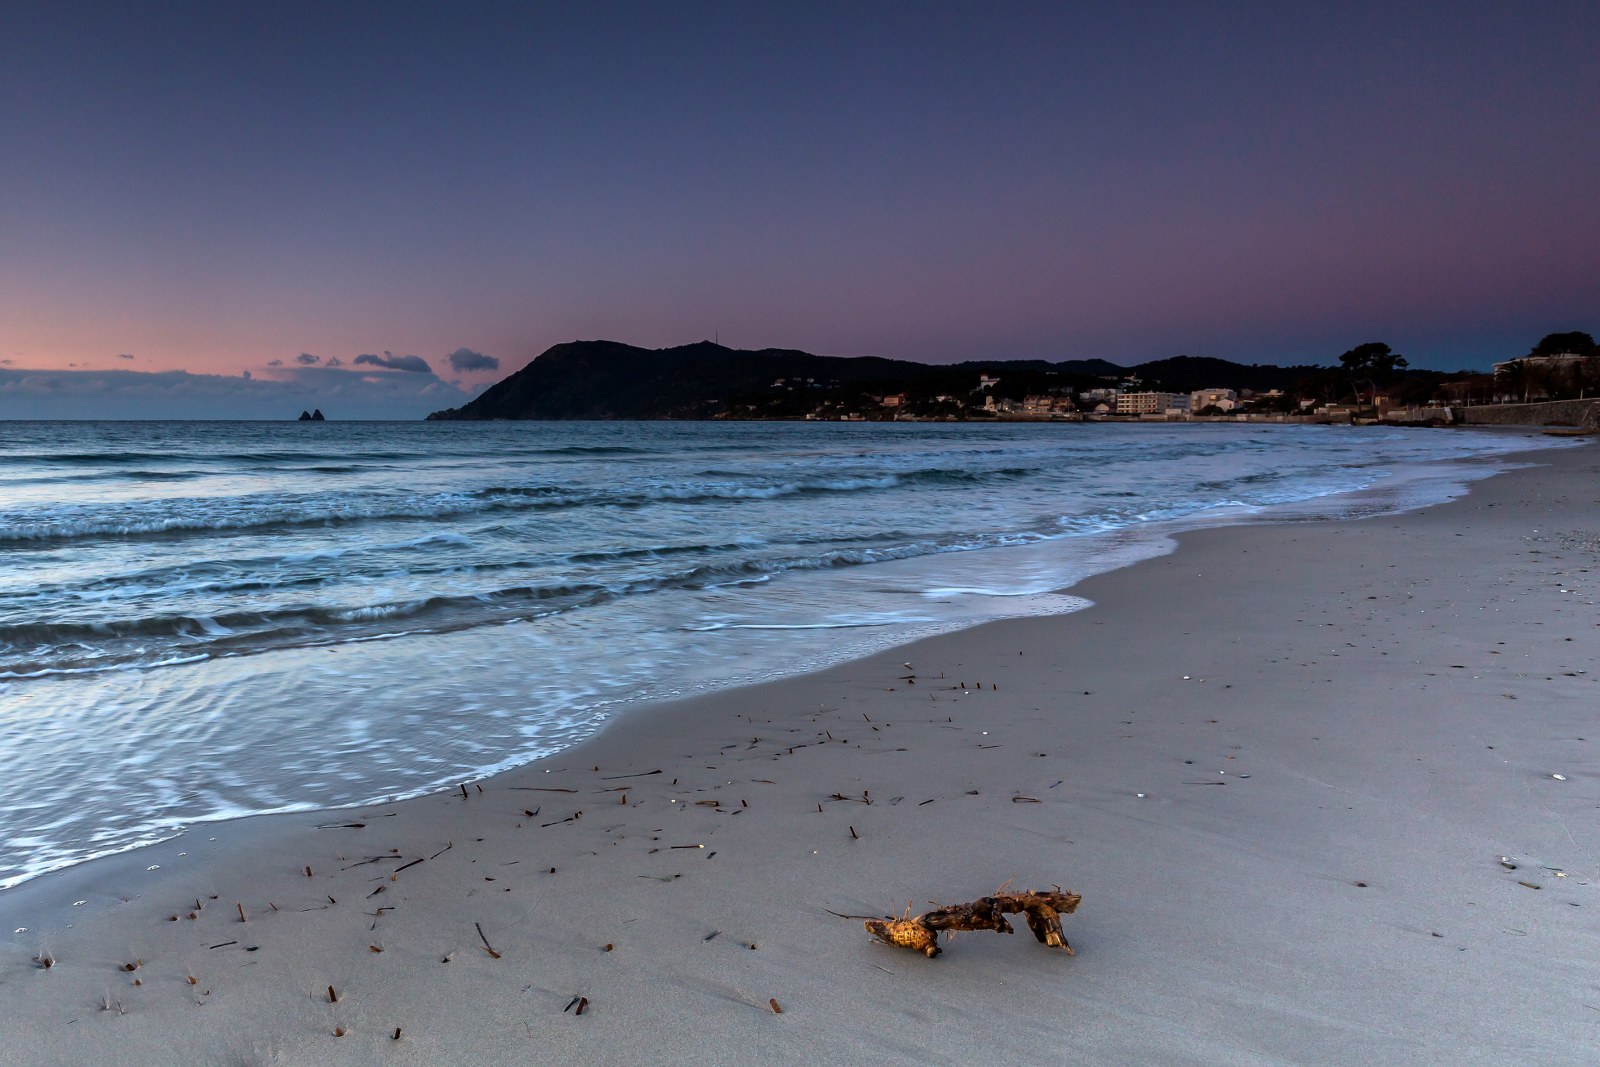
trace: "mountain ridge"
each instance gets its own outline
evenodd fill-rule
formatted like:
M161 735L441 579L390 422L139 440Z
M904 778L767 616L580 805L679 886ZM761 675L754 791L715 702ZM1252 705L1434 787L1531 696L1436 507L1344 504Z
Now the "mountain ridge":
M834 357L787 349L738 350L707 341L663 349L646 349L604 339L556 344L463 406L430 413L431 421L695 419L738 417L798 417L799 413L767 399L774 388L801 389L804 396L832 390L847 398L872 393L970 394L979 374L1002 379L1004 393L1091 384L1138 375L1147 367L1160 372L1159 381L1181 391L1217 386L1273 389L1321 368L1244 365L1207 357L1181 356L1128 368L1102 360L980 360L938 365L876 356ZM762 414L751 416L753 397L767 401Z

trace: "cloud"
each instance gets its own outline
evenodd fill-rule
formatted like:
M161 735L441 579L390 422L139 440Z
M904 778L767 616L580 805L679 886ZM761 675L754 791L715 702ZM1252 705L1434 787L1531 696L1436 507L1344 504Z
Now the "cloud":
M337 357L329 357L324 361L324 366L331 368L336 368L343 365L341 360Z
M296 361L301 365L310 366L320 363L320 357L309 353L301 353L296 357Z
M127 354L119 354L117 358L125 360L133 360L137 357L131 354Z
M353 361L354 365L371 365L411 373L432 374L432 369L424 359L415 355L406 355L396 356L386 350L382 357L372 354L357 355Z
M283 361L280 359L276 359L271 361L267 365L270 367L278 367L283 365Z
M288 366L274 372L283 378L126 370L76 371L0 369L0 419L293 419L300 411L318 407L335 420L376 419L413 420L439 409L462 405L472 395L430 374L378 374L316 366Z
M246 380L252 380L252 373L247 369L242 372L242 378Z
M463 347L450 353L447 358L452 369L459 372L467 372L481 370L498 370L500 365L500 359Z

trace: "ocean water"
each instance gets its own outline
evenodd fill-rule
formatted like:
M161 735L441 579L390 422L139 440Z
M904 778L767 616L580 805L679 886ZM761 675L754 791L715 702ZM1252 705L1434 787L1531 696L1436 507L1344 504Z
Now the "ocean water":
M0 886L230 816L369 803L455 784L573 746L631 703L797 673L922 636L999 617L1072 611L1087 603L1059 591L1083 577L1168 550L1171 532L1207 523L1328 518L1415 506L1450 496L1512 451L1550 442L1503 434L1325 427L1109 425L306 423L3 423L0 434Z

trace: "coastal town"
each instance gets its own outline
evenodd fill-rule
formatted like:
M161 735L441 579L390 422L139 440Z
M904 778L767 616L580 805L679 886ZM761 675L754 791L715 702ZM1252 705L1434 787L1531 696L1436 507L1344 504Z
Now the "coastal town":
M1450 403L1434 399L1422 404L1397 403L1389 394L1378 392L1341 402L1294 396L1282 389L1256 390L1218 387L1182 392L1148 389L1136 380L1076 391L1028 394L1014 400L994 392L1002 380L984 375L969 396L942 394L932 398L933 411L901 392L866 399L876 402L876 412L869 403L856 406L865 410L840 411L828 403L805 415L806 420L871 421L946 421L968 419L990 419L1004 421L1117 421L1182 422L1193 421L1342 423L1361 422L1388 422L1449 423L1455 420ZM774 382L774 388L795 388L791 384Z
M1414 366L1385 342L1363 342L1326 364L1245 364L1219 358L1182 355L1124 367L1100 358L1059 361L988 359L941 365L877 357L835 357L777 348L740 351L709 340L655 351L602 339L555 345L463 406L431 413L429 420L650 420L805 421L1278 422L1437 425L1492 421L1494 407L1542 402L1587 406L1600 391L1600 351L1588 332L1549 333L1527 352L1495 364L1492 370L1441 371ZM1585 417L1554 408L1539 421L1582 424Z
M806 420L836 419L842 421L897 420L918 421L978 418L1025 421L1081 421L1119 419L1166 421L1219 418L1237 421L1295 418L1332 419L1355 410L1355 405L1317 404L1313 401L1300 401L1300 411L1283 411L1284 391L1276 389L1259 392L1220 387L1184 393L1144 389L1138 380L1080 390L1028 394L1014 400L996 392L1004 379L981 373L978 385L967 395L938 394L931 398L931 404L920 404L905 392L866 398L877 403L877 409L837 411L828 403L805 415ZM792 384L779 379L773 389L808 388L815 383Z
M1404 358L1381 344L1362 345L1342 356L1340 369L1310 370L1291 386L1265 388L1225 385L1191 389L1172 388L1134 373L1102 376L1089 384L1065 374L1062 384L1041 386L1038 372L1026 374L1022 382L1008 381L1008 376L976 372L970 390L929 394L906 391L840 397L841 383L778 378L770 386L773 393L827 392L803 418L810 420L871 421L940 421L974 419L1033 421L1261 422L1451 424L1463 421L1463 409L1543 402L1583 401L1600 395L1600 351L1587 333L1548 334L1529 354L1494 364L1491 373L1410 371ZM746 401L745 411L759 411L763 405ZM734 408L725 417L744 417Z

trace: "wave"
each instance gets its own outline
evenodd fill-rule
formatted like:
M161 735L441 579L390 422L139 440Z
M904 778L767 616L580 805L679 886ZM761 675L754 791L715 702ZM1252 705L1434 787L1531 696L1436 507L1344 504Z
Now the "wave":
M645 455L656 454L656 450L631 446L611 445L571 445L546 448L525 449L522 454L587 456L594 455Z
M578 489L550 484L488 486L463 492L397 498L378 495L336 497L318 496L303 500L247 497L178 499L114 508L88 506L63 516L58 508L34 518L14 515L0 525L0 545L114 538L163 537L289 530L299 527L335 526L382 521L432 520L500 511L554 510L590 507L636 509L663 503L691 505L770 500L785 497L875 492L911 485L964 486L997 480L1015 480L1038 472L1035 468L1003 468L995 471L926 468L873 476L806 478L748 484L708 483L624 487L616 489Z
M571 554L566 557L567 562L584 565L648 559L662 559L683 555L730 551L747 550L765 544L754 540L716 544L696 544L658 545L585 551Z
M166 481L187 481L207 477L211 472L191 470L158 470L154 469L120 470L90 471L78 473L22 476L0 479L0 484L16 486L27 485L50 485L101 482L119 482L134 480L143 482Z
M400 542L379 543L315 553L216 560L189 560L176 564L57 583L21 583L11 590L0 588L0 644L5 643L5 617L34 617L51 610L89 620L78 624L98 631L104 624L92 620L97 613L129 610L140 603L236 600L308 595L319 589L339 590L391 582L397 577L396 559L404 559L403 581L420 586L440 578L460 582L466 574L481 580L499 573L566 572L577 567L588 573L600 568L692 557L712 558L780 549L766 538L748 537L732 541L660 543L636 546L617 545L562 554L494 556L476 552L478 545L462 533L439 533ZM855 535L831 532L785 538L781 543L792 551L823 547L833 549L881 549L916 541L917 535L900 529ZM394 614L390 607L350 609L349 619L362 617L361 613Z
M140 463L171 461L174 453L166 451L118 451L97 452L59 452L3 453L6 463L33 463L43 465L75 466L86 465L125 467ZM255 466L274 461L317 461L328 458L326 451L265 449L244 452L212 451L187 457L192 461L196 460L216 464ZM419 455L412 451L363 451L353 458L416 461Z
M224 655L246 655L296 646L318 646L397 635L388 628L403 623L404 633L447 632L566 612L615 600L677 590L704 590L766 581L793 572L846 568L934 554L1022 544L1046 539L1042 533L1006 533L908 541L871 547L834 548L815 553L762 556L704 562L660 573L616 580L507 585L469 593L437 595L365 605L297 605L209 614L165 613L97 622L22 622L0 625L0 679L34 678L57 674L171 664L174 649L181 650L181 662ZM750 546L732 542L711 549L742 549Z
M290 647L319 646L369 638L374 634L363 624L406 622L410 632L455 630L505 619L503 612L461 613L460 608L473 603L487 607L513 602L522 611L544 603L543 615L608 598L612 593L601 585L580 583L509 587L474 595L442 595L384 604L343 606L290 605L281 608L202 615L162 614L98 623L53 622L0 625L0 679L18 679L97 670L160 666L173 662L173 649L183 650L182 662L225 655L246 655Z

